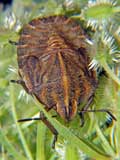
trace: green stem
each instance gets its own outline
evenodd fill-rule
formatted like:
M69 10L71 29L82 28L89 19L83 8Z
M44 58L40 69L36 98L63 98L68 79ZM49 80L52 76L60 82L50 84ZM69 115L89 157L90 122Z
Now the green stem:
M119 85L120 85L120 80L113 72L109 67L105 60L102 59L101 64L105 70L108 74L108 76L109 74L111 78Z
M17 121L17 117L15 107L15 101L14 94L15 92L12 83L10 86L10 98L12 109L13 118L15 122L17 128L20 138L21 141L24 149L25 153L29 160L33 160L31 153L29 149L26 141L23 134L21 129Z
M115 155L115 153L113 149L110 145L109 143L101 131L97 124L96 123L96 127L98 138L99 136L102 141L102 144L101 144L106 152L110 154L110 155L114 157Z
M37 149L36 156L36 160L45 160L45 139L46 127L43 123L39 123L37 127Z
M79 160L78 152L76 148L70 143L68 143L66 144L65 153L65 160Z

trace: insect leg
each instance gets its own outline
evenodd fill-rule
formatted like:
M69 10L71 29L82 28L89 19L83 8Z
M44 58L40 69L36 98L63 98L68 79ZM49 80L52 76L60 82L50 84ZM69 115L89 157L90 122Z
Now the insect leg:
M43 112L40 112L40 117L43 122L50 130L54 135L54 138L52 144L52 148L54 149L55 148L55 144L57 140L58 134L57 130L56 130L52 124L48 121Z
M22 86L28 94L31 94L26 86L25 82L24 81L20 79L21 80L10 80L10 82L15 83L22 85Z
M110 115L110 118L111 116L113 120L114 118L115 122L117 120L115 116L107 109L95 109L91 110L93 109L88 110L89 107L93 100L93 96L91 96L88 101L88 103L84 106L86 107L82 107L84 108L80 111L78 113L80 117L81 121L81 128L84 124L84 113L87 112L105 112Z
M107 109L92 109L94 110L91 109L89 110L83 110L79 112L84 112L82 113L87 112L106 112L111 118L112 116L112 120L113 118L116 122L117 121L116 117Z
M41 120L50 130L54 135L54 138L52 144L52 148L54 149L55 148L55 144L57 140L58 134L57 130L55 129L53 125L49 122L42 111L40 111L40 117L34 118L27 118L18 120L18 122L22 122L34 120Z
M10 82L20 84L22 85L26 83L22 80L10 80Z
M83 127L85 122L84 120L84 116L83 112L80 112L78 113L80 117L80 126Z
M9 40L9 43L16 46L19 45L19 42L14 42L16 41Z
M80 117L81 122L80 126L83 127L85 122L84 119L84 112L87 112L87 110L92 102L93 100L93 96L91 96L88 101L86 105L84 106L82 110L78 112L78 113Z

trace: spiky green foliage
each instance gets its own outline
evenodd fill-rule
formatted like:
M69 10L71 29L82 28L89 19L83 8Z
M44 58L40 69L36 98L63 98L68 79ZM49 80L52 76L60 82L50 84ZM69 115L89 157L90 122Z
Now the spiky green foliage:
M51 160L72 159L76 160L81 159L111 160L116 159L120 159L120 155L119 151L120 145L120 130L119 126L120 120L119 112L120 102L120 46L120 14L119 16L120 8L120 1L104 0L91 1L75 0L47 0L39 2L40 1L25 0L14 0L12 8L7 10L4 12L0 11L0 128L0 156L2 160L34 160ZM84 27L86 32L90 35L91 41L87 40L90 46L91 50L90 52L91 60L90 68L95 68L99 72L104 69L108 75L104 75L99 76L99 85L95 93L94 102L91 107L93 109L110 109L117 119L117 121L112 120L108 114L99 112L100 113L85 113L85 124L83 128L80 127L79 116L77 116L70 124L66 124L58 117L53 119L51 115L57 114L53 112L48 113L44 110L42 105L38 103L35 99L25 93L22 88L16 84L10 84L10 79L19 79L17 72L17 64L16 47L8 43L8 40L17 41L19 37L19 31L25 23L36 17L50 15L57 15L61 14L66 15L79 21ZM46 126L40 122L27 122L19 124L16 120L23 118L39 116L39 110L42 110L48 119L58 131L59 135L55 150L51 150L51 145L53 136ZM106 129L108 125L110 127Z

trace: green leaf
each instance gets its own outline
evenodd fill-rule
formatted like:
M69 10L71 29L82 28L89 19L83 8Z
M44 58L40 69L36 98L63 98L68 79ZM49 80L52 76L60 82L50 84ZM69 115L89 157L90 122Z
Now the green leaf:
M42 123L38 123L37 128L37 140L36 138L37 142L37 147L36 156L36 160L45 160L46 159L45 156L46 158L45 153L45 140L46 130L46 126L41 122Z
M0 88L4 88L9 85L7 84L9 83L8 80L4 79L5 78L0 78Z
M7 150L9 154L13 156L16 160L17 157L17 160L27 160L27 158L26 158L17 151L16 149L7 138L2 131L1 129L0 131L0 143L4 146L5 150Z
M63 159L68 160L79 160L78 151L71 143L67 143L65 149L65 158Z
M99 158L96 160L102 160L100 159L106 160L110 160L110 156L101 151L100 149L95 146L94 146L84 139L82 138L84 137L79 137L79 138L72 133L69 129L64 126L56 120L51 117L50 116L48 112L46 112L43 106L44 105L41 105L36 99L35 104L36 102L37 106L39 106L40 110L44 112L45 116L47 117L49 121L55 128L58 132L60 136L64 137L67 141L72 143L73 147L77 148L81 150L91 157L95 157Z
M99 127L98 126L97 124L96 126L97 134L102 141L102 144L101 144L103 147L105 151L106 149L106 153L107 152L114 157L115 153L112 147L111 145L110 147L110 144L102 133Z
M15 93L13 85L11 83L10 88L10 100L12 108L12 112L14 121L15 121L18 133L20 137L20 139L24 149L24 151L26 155L29 159L29 160L33 160L32 155L30 151L26 141L24 137L23 133L17 121L17 117L15 107L15 97L14 93Z
M101 3L103 2L99 3L96 2L96 4L92 5L85 10L85 17L88 19L99 19L97 20L108 18L106 17L111 17L113 15L113 11L115 10L111 3Z

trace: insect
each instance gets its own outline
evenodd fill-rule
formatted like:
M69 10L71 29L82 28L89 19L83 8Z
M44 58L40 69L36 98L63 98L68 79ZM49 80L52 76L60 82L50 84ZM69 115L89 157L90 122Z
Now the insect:
M86 112L93 100L94 95L98 82L96 72L88 67L89 63L90 63L89 52L86 41L86 36L83 30L79 24L75 21L71 19L64 16L49 16L51 17L38 18L33 20L29 23L24 26L20 34L20 38L17 44L17 57L19 70L20 80L11 80L14 82L21 84L28 93L33 95L37 98L40 103L44 104L46 111L53 109L59 114L61 118L68 122L74 118L80 110L81 125L83 126L84 122L84 112ZM48 126L55 136L54 144L57 139L57 132L44 116L41 112L40 118L44 123ZM82 107L77 107L81 104L83 104ZM24 121L28 119L24 119L19 121Z

